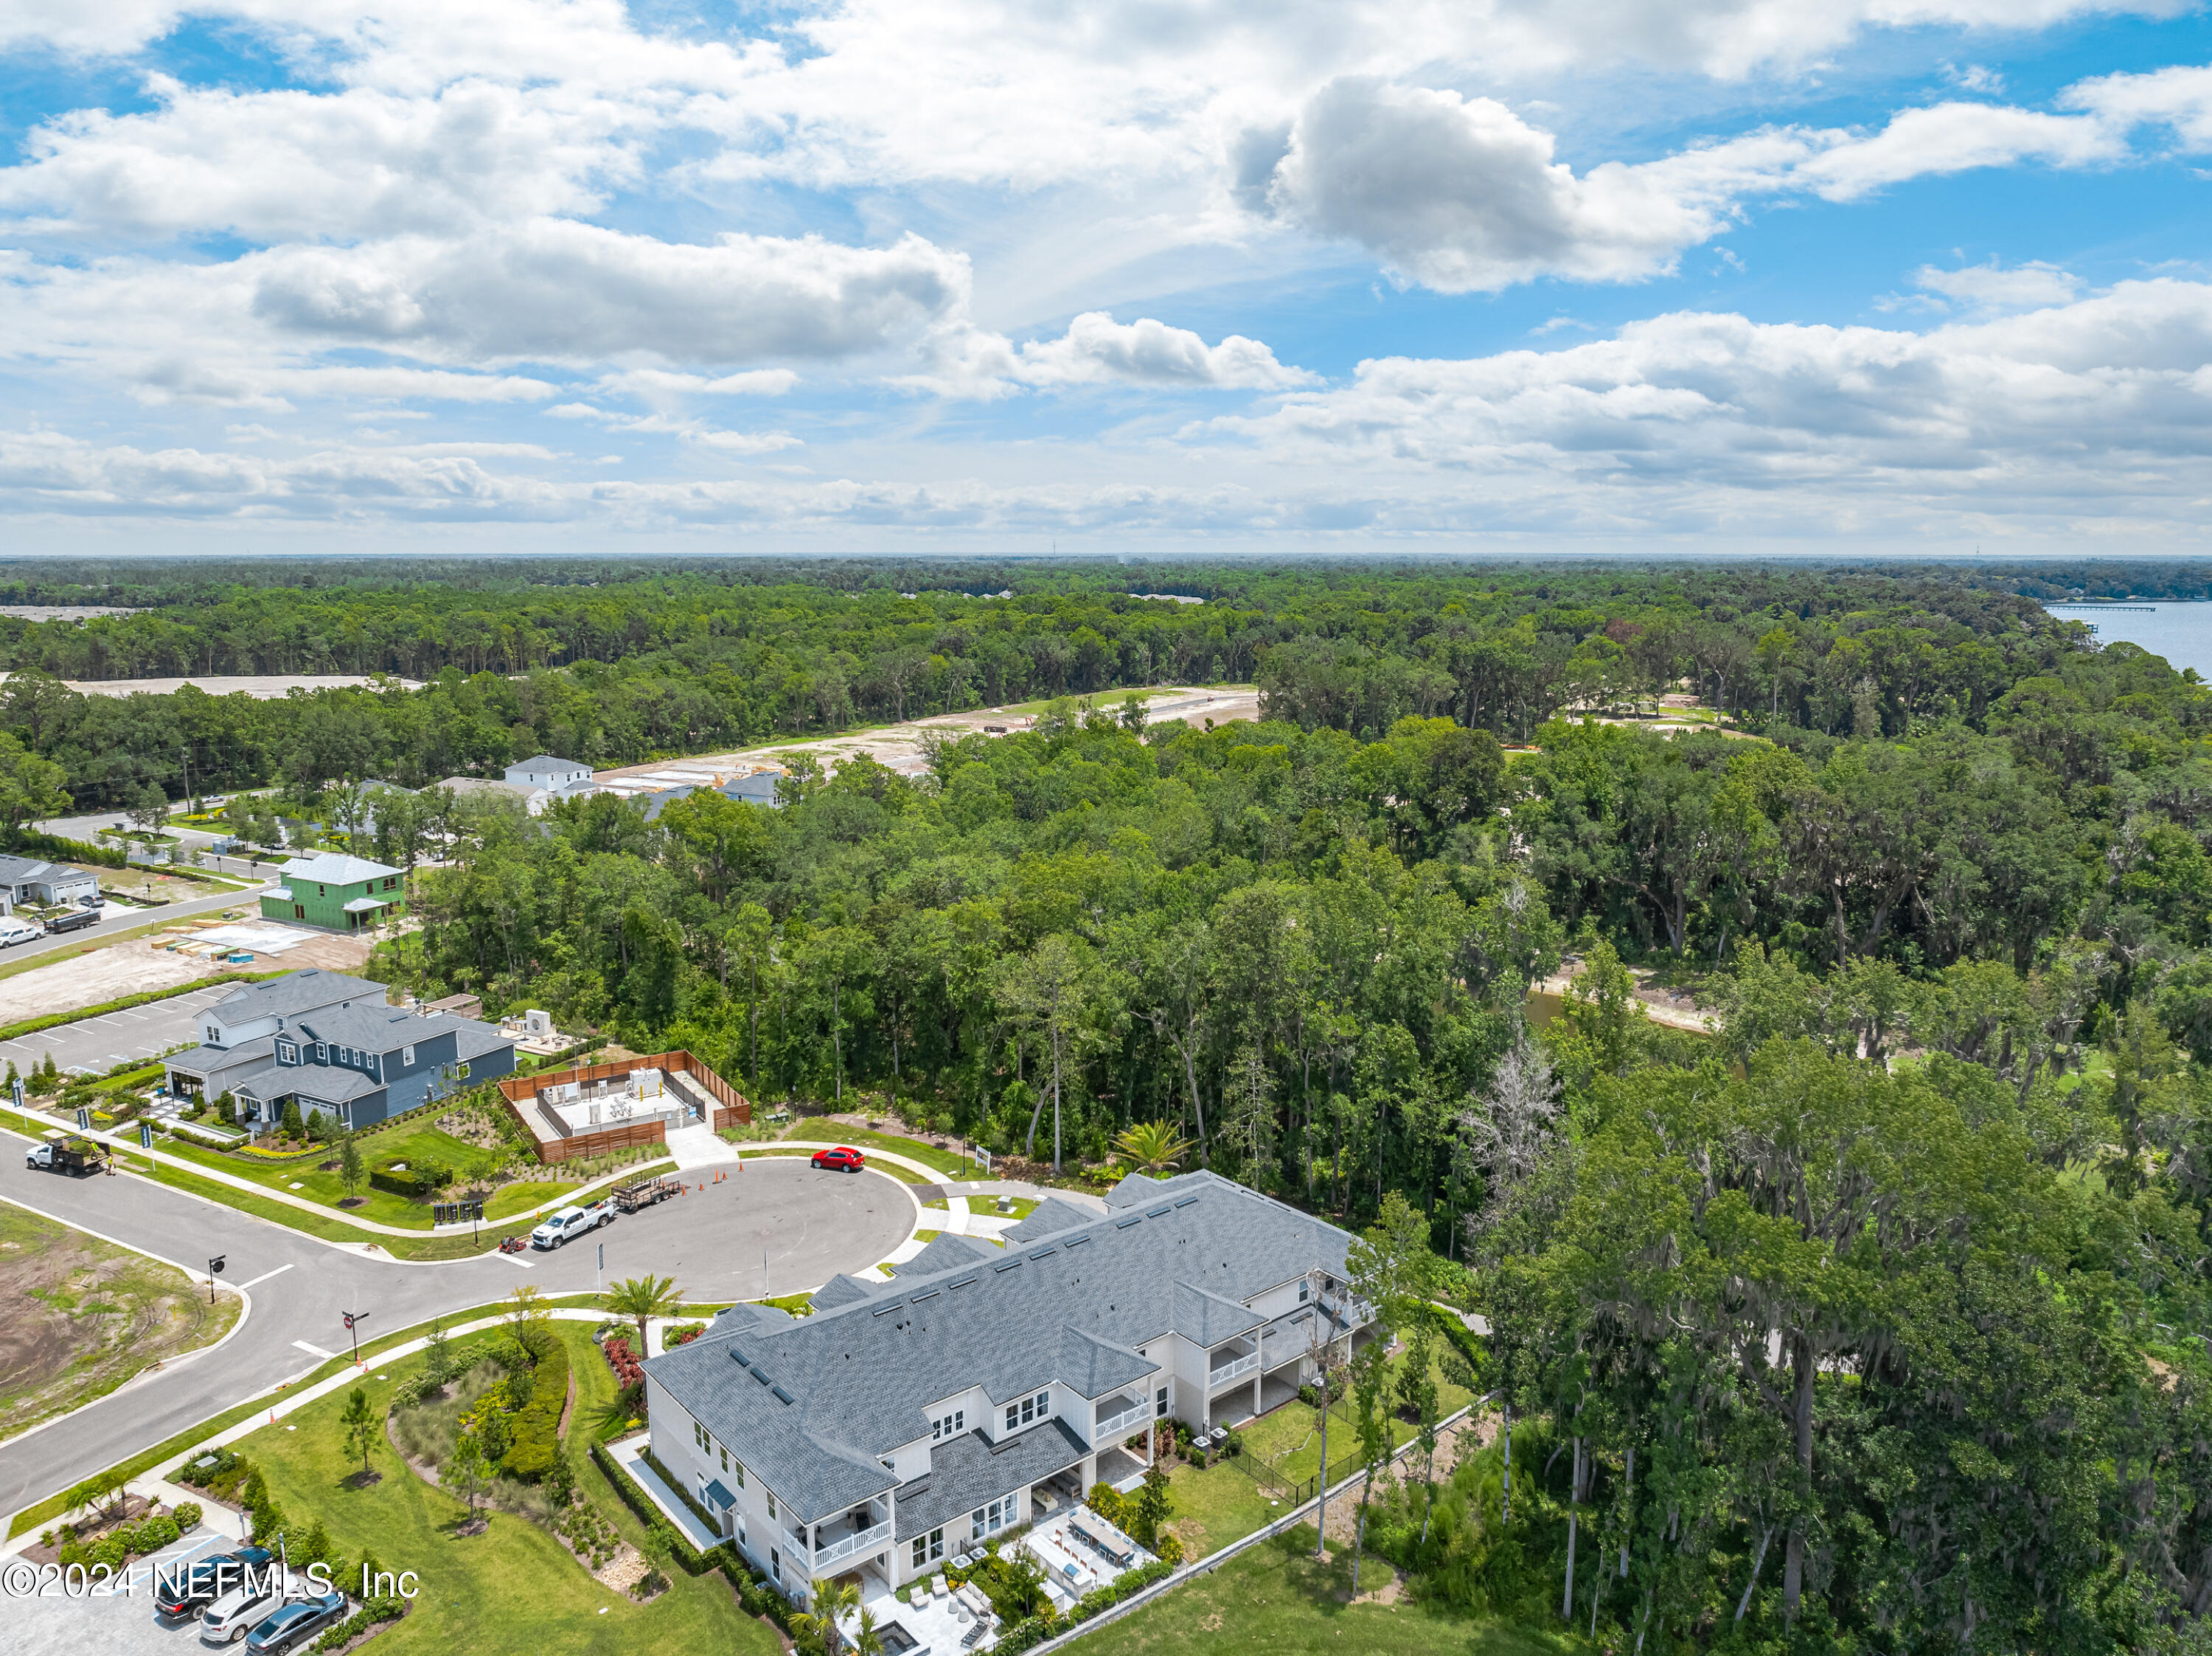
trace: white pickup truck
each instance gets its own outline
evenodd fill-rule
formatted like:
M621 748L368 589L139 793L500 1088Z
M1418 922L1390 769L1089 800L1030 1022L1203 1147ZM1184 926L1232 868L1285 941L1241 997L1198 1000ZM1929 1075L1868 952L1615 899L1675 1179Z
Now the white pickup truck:
M531 1247L537 1250L550 1250L612 1221L616 1214L612 1201L603 1201L586 1207L571 1206L557 1210L531 1232Z

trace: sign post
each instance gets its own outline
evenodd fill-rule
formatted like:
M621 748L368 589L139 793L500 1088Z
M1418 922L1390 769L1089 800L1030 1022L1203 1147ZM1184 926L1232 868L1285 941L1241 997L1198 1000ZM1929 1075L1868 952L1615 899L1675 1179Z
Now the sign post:
M358 1368L361 1362L360 1357L357 1325L360 1320L364 1320L369 1313L349 1312L343 1313L345 1327L352 1336L354 1350L354 1360Z
M214 1304L216 1298L215 1277L223 1272L227 1256L214 1256L208 1260L210 1304Z

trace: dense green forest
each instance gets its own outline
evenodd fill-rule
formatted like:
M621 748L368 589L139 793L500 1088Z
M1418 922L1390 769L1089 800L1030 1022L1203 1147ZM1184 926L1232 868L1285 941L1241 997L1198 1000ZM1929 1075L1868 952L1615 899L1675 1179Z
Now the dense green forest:
M1953 716L1979 727L2009 686L2082 653L2087 628L2051 620L2032 598L1940 569L1836 574L1804 567L1688 567L1662 574L1619 568L1055 566L863 567L731 563L663 573L626 564L485 564L451 573L342 565L224 566L191 573L58 569L0 582L0 602L133 606L85 622L0 617L0 728L57 764L82 807L125 808L151 789L216 791L284 779L303 799L339 779L375 777L411 786L451 775L483 774L544 749L605 766L949 711L1159 683L1257 681L1279 717L1373 740L1404 716L1444 717L1523 743L1562 708L1625 701L1686 676L1711 703L1753 721L1831 735L1897 734ZM83 697L52 682L206 674L379 674L429 682L424 689L323 690L275 704L240 696ZM1186 605L1131 595L1168 591L1205 600Z
M167 779L165 752L188 746L197 777L280 784L306 804L347 779L429 779L544 747L605 761L1022 698L1054 699L1034 731L938 743L925 776L795 765L777 811L695 793L656 816L604 795L530 817L473 810L451 863L416 875L417 931L380 955L380 974L696 1052L761 1098L896 1097L903 1112L1039 1162L1096 1161L1131 1122L1176 1123L1206 1165L1359 1226L1402 1210L1492 1326L1480 1380L1522 1419L1510 1525L1491 1458L1452 1475L1446 1512L1378 1507L1381 1541L1435 1597L1594 1626L1611 1649L2199 1650L2212 1619L2212 1424L2205 1341L2212 1160L2212 700L2193 676L2045 615L2024 585L2063 572L1689 567L1056 567L889 571L915 597L838 567L519 578L196 587L113 627L21 628L1 708L18 771L46 762L77 792ZM53 682L99 635L120 662L164 625L231 667L434 671L432 685L292 699L80 698ZM1254 678L1263 721L1205 730L1147 722L1133 685ZM1663 737L1622 713L1683 683L1734 725ZM1631 968L1695 988L1716 1027L1699 1035L1649 1019ZM2077 571L2063 591L2154 589L2143 572ZM1574 983L1561 1004L1528 992L1565 962Z

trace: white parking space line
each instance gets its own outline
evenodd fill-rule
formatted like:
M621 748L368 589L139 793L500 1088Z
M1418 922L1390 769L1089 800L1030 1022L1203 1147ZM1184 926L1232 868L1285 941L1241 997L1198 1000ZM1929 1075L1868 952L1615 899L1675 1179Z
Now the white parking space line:
M294 1268L293 1263L287 1263L259 1276L245 1283L237 1285L240 1292L256 1286Z
M327 1360L337 1355L303 1340L296 1340L292 1343L295 1347L317 1357Z

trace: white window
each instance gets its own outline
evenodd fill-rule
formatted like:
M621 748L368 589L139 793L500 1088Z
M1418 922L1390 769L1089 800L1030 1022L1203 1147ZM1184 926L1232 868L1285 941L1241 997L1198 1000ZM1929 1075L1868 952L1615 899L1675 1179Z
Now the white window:
M766 1501L768 1515L773 1520L778 1516L776 1501L772 1492L767 1492Z
M316 1044L316 1062L323 1063L327 1061L327 1044L318 1040Z
M1156 1417L1165 1417L1169 1411L1169 1388L1162 1385L1156 1392Z
M210 1044L218 1044L221 1039L221 1031L219 1026L208 1026L206 1031L206 1041Z
M1009 1495L990 1503L987 1507L976 1509L971 1516L971 1532L975 1538L997 1532L1012 1520L1015 1507L1015 1497Z
M411 1046L403 1046L401 1053L401 1062L404 1066L412 1066L415 1062L415 1047Z
M287 1063L295 1063L299 1056L297 1047L288 1042L278 1043L277 1052L281 1061Z
M1299 1303L1304 1304L1308 1302L1310 1297L1310 1280L1301 1280L1299 1293Z
M912 1543L912 1567L918 1570L943 1557L945 1553L944 1530L940 1527L932 1531L926 1536L917 1536Z
M769 1562L772 1578L780 1583L781 1579L780 1556L776 1549L771 1547L769 1553Z
M731 1462L730 1468L737 1487L741 1489L745 1487L744 1470L740 1462L733 1459Z
M725 1473L730 1471L730 1459L726 1447L720 1447L719 1451L720 1454L721 1469Z
M951 1438L964 1431L964 1410L960 1410L933 1421L933 1441Z
M709 1445L709 1436L702 1424L694 1422L695 1445L703 1450L708 1449Z

